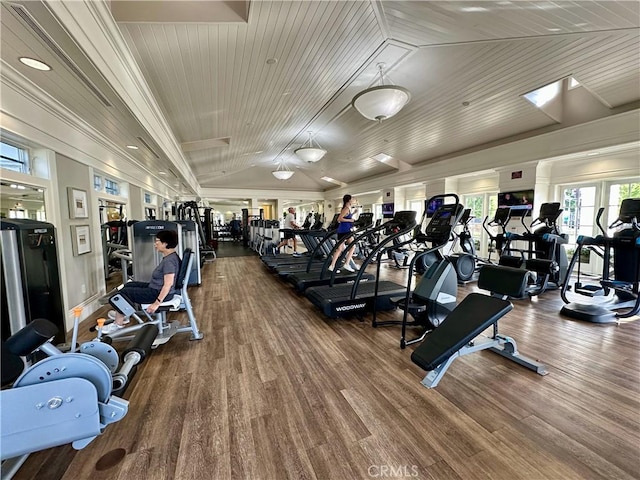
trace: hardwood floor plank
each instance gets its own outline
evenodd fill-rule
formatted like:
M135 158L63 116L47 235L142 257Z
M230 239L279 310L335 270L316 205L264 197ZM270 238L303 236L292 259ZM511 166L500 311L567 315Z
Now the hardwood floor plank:
M519 479L640 479L640 322L602 326L562 318L559 313L562 303L556 290L533 300L513 301L514 309L500 321L500 332L514 337L522 354L542 360L551 372L543 377L488 351L457 358L436 389L425 389L420 383L425 373L410 361L412 347L399 349L400 326L371 328L371 315L334 320L325 318L316 307L266 270L257 257L219 258L202 269L203 285L189 290L203 340L191 341L182 334L155 350L143 364L125 396L130 400L129 414L79 452L67 445L33 454L15 478L19 479L72 480L81 479L253 480L310 479L332 480L384 478L380 472L408 473L405 478L454 480ZM106 470L95 470L100 457L121 447L126 453L121 462ZM402 283L407 271L382 267L382 277ZM88 328L95 318L106 315L106 307L80 326L82 341L93 337ZM380 312L380 319L401 319L401 311ZM458 299L478 289L472 284L459 288ZM170 317L185 322L185 314L175 313Z

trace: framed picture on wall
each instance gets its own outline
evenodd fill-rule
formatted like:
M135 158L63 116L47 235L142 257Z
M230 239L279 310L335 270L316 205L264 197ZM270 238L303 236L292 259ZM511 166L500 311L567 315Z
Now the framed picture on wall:
M71 225L72 237L72 243L73 255L77 256L91 252L90 229L89 225Z
M69 219L75 219L88 218L89 216L87 201L87 191L71 187L68 187Z

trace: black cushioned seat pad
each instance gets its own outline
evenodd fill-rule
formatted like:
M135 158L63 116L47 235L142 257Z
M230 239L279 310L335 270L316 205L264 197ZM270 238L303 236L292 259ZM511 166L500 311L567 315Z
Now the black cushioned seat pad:
M513 308L512 304L508 301L476 293L471 293L450 313L441 325L431 332L411 355L412 361L425 370L430 371L436 368L457 351L458 351Z

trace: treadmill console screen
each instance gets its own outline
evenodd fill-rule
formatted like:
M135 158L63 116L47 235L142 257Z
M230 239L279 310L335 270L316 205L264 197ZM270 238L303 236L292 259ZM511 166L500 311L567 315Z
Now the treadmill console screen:
M416 211L400 211L395 213L393 220L391 222L399 228L403 230L411 226L415 225L416 221Z
M459 204L447 204L440 207L435 213L433 217L427 226L425 233L428 239L428 241L439 244L444 244L447 242L456 223L455 219L459 217L463 210L463 206Z

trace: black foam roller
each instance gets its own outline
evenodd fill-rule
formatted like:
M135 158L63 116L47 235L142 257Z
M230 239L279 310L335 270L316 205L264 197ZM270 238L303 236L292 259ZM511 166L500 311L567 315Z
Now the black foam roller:
M136 334L127 347L121 355L121 359L125 359L127 354L131 352L137 352L141 357L139 364L143 362L145 358L151 351L152 345L159 332L158 327L154 324L146 324Z

